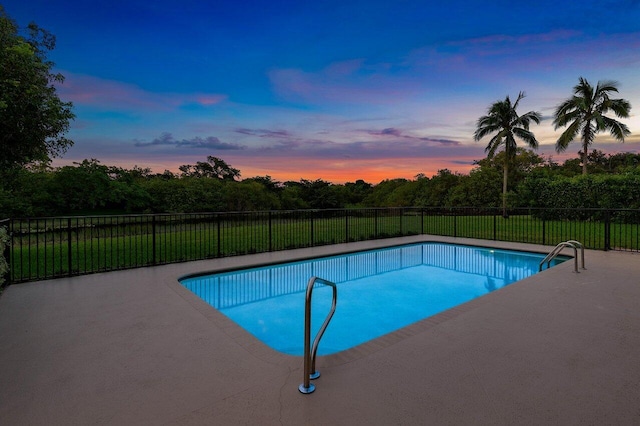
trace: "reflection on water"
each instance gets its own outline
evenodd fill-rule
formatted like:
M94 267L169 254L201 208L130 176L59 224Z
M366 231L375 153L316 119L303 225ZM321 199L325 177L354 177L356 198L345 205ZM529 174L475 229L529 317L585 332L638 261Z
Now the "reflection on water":
M471 275L476 279L481 276L485 278L484 288L488 291L493 291L506 285L525 278L538 272L538 266L544 255L435 243L420 244L358 253L237 271L187 279L180 281L184 286L218 309L226 309L271 298L305 291L309 278L313 276L321 277L339 284L397 271L428 266Z
M425 243L251 269L183 280L184 285L263 342L274 349L292 355L303 354L304 295L309 277L316 276L338 283L338 302L336 312L317 351L320 356L348 349L473 299L537 272L542 255L433 243ZM328 286L321 286L314 292L312 312L327 313L331 302L331 292ZM321 319L312 322L312 336L319 330Z

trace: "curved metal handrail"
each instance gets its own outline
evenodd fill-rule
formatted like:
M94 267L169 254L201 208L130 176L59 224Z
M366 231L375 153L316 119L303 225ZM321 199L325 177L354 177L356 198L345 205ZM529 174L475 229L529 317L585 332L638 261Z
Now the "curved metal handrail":
M581 253L581 262L582 266L581 269L586 270L584 258L584 248L583 244L578 241L574 240L568 240L567 243L572 244L576 246L580 249Z
M582 264L582 269L586 269L584 265L584 250L583 245L579 242L575 240L569 240L557 244L551 252L540 262L539 267L539 271L542 271L543 266L546 261L548 269L550 266L550 262L566 247L571 247L574 251L574 272L579 274L578 265L578 258L577 249L580 248L581 250Z
M315 385L311 384L310 380L318 378L320 374L315 368L316 355L319 343L335 311L337 300L337 288L336 284L330 281L315 276L310 278L307 287L305 305L304 360L304 378L303 382L298 388L301 393L306 394L312 393L315 389ZM313 346L310 350L311 320L311 301L313 289L316 282L326 285L331 286L333 290L332 305L330 311L315 338L313 344Z

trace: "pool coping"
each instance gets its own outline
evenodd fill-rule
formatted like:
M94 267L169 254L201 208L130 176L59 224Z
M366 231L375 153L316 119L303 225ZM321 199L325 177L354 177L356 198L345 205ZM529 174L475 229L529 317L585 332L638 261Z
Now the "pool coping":
M453 243L448 237L422 236L410 237L412 242L402 239L379 240L358 242L335 246L321 246L323 254L316 255L310 254L309 248L283 252L291 256L285 260L260 260L245 266L218 266L183 275L167 283L171 288L218 327L224 330L229 336L253 355L266 361L288 366L291 362L299 362L301 356L291 355L273 349L191 291L180 284L180 280L193 277L286 263L360 252L368 250L380 249L425 243L440 243L544 254L549 252L548 247L544 246L496 242L489 244L485 240L457 239ZM462 313L466 312L486 303L483 299L490 294L486 294L481 297L473 299L353 347L333 354L318 356L316 364L319 368L344 364L363 358L395 344L409 337L423 332Z

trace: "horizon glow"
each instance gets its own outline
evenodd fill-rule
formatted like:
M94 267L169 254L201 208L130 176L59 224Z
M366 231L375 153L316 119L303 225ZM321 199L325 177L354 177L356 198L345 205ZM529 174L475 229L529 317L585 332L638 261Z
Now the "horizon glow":
M292 1L204 2L185 0L178 5L165 1L115 1L108 4L53 0L4 1L5 12L23 28L32 21L57 36L57 48L49 54L67 80L57 88L61 99L73 102L76 118L68 135L76 144L53 165L66 165L93 157L104 164L129 168L135 165L160 173L215 156L241 171L243 178L268 175L277 181L322 179L339 184L360 179L374 183L393 178L414 178L417 174L432 175L442 168L466 174L482 157L489 138L473 142L475 123L493 102L527 92L517 112L540 111L546 119L532 129L540 143L539 153L556 161L576 157L582 145L577 140L561 156L554 151L555 140L564 129L554 130L550 120L556 105L572 95L572 89L582 75L595 85L600 80L615 80L620 83L618 96L632 102L631 118L621 119L633 132L622 145L605 133L599 133L592 147L608 153L640 151L640 3L631 1L582 2L578 5L544 1L540 4L520 3L452 1L442 5L415 1L324 1L313 3Z

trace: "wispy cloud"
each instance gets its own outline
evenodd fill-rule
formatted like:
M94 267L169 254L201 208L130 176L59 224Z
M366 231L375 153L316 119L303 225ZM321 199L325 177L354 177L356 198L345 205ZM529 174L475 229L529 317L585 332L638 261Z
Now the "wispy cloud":
M355 59L332 63L317 71L308 71L296 68L274 69L268 74L274 92L284 99L296 102L302 101L312 103L337 102L344 104L358 104L367 103L379 105L386 105L400 102L415 91L411 81L394 77L387 63L368 63L361 59Z
M162 110L173 109L181 106L193 104L204 106L216 105L227 99L226 95L210 93L161 93L145 90L136 85L113 80L104 79L93 76L62 71L66 78L63 84L58 85L57 89L62 99L71 101L77 105L96 107L102 109L113 109L130 111L142 109L149 110Z
M402 136L402 132L398 129L394 128L386 128L380 131L370 130L366 131L367 134L378 136L394 136L398 137Z
M236 128L234 131L241 134L260 137L261 138L289 138L292 136L288 131L282 130L253 129L245 128Z
M262 155L271 157L282 156L290 158L345 159L374 159L419 158L425 158L449 156L455 156L457 152L465 151L466 147L454 141L423 138L397 138L381 140L365 140L349 142L337 142L332 140L314 139L298 139L294 141L284 142L248 149L246 154L258 152ZM477 151L476 147L472 146L470 151Z
M468 97L470 88L476 93L491 87L520 86L521 82L528 83L524 90L534 82L551 82L559 80L559 75L580 75L586 70L613 70L636 67L640 64L640 33L600 34L587 34L574 30L554 30L554 31L516 35L496 33L492 35L456 40L414 48L384 62L356 59L332 63L320 69L290 68L276 68L268 72L272 90L285 101L315 105L358 105L362 107L400 105L419 99L428 99L442 104L444 94L455 97L459 91Z
M205 138L197 137L190 139L185 139L179 140L175 139L171 133L164 133L158 138L156 138L149 142L136 141L134 145L137 147L168 146L205 149L222 150L241 150L246 147L240 145L222 142L216 137L210 136Z
M493 73L493 79L497 76L491 62L498 64L504 68L505 61L510 64L506 69L512 74L516 71L544 71L573 70L577 65L580 70L591 69L613 69L617 67L626 67L640 62L640 33L585 34L581 31L569 30L556 30L548 32L518 35L496 34L483 37L452 41L446 44L444 51L448 54L463 58L466 65L475 70L483 69L485 73Z
M375 136L387 137L391 136L397 138L402 138L406 139L422 141L427 142L431 144L451 146L456 146L460 145L460 142L454 140L437 138L425 137L421 137L407 134L402 130L395 128L386 128L381 130L362 130L367 134Z

